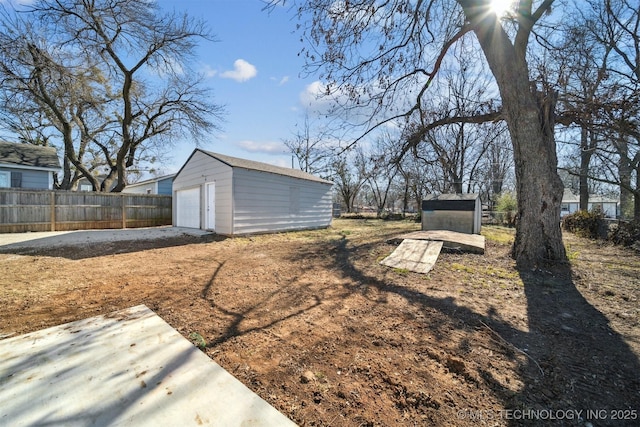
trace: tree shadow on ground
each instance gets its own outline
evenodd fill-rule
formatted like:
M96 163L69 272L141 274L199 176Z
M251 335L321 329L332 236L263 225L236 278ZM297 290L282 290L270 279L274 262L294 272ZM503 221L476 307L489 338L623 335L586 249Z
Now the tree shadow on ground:
M526 329L519 329L489 302L482 308L470 308L457 299L453 289L444 295L429 290L421 280L402 280L400 274L384 274L388 269L371 263L377 248L390 236L383 236L373 242L362 243L343 235L339 238L301 245L286 261L288 267L312 264L336 275L340 280L317 287L308 286L295 273L278 284L266 294L254 295L241 306L224 305L216 299L215 285L219 280L225 261L218 263L200 295L226 325L209 344L209 348L221 345L233 338L268 329L283 322L308 315L320 316L319 310L330 311L336 339L327 346L309 342L309 352L318 358L324 349L343 345L342 353L364 346L367 353L393 351L392 347L417 354L403 354L429 370L426 359L434 359L452 373L494 397L501 409L492 413L478 412L481 421L501 419L505 425L611 426L638 425L640 402L640 364L637 357L621 335L611 328L608 318L587 302L575 285L569 265L561 265L545 270L521 270L517 272L522 281L526 300ZM510 359L514 368L500 373L513 376L512 382L523 384L516 390L504 386L504 378L498 378L488 365L464 359L464 351L451 355L430 351L428 340L403 347L403 333L376 331L380 313L394 318L397 323L418 326L416 334L423 330L440 342L452 342L451 348L473 347L479 336L490 337L502 351L500 355ZM424 404L427 411L443 412L448 405L449 417L443 424L459 424L450 418L457 410L474 409L457 407L437 396L426 396L379 367L377 374L391 388L377 391L390 393L400 411L406 409L410 397L412 409ZM344 301L354 295L362 296L369 305L350 309L370 316L372 327L350 324L349 315L333 315L343 309ZM388 309L390 300L402 298L409 312L396 314ZM353 366L370 376L376 367ZM410 379L418 380L423 371L415 372ZM444 395L448 390L433 390L434 395ZM318 340L328 340L327 335L318 334ZM433 417L434 426L443 420ZM461 397L456 404L469 403Z
M215 268L210 280L205 284L200 295L203 300L207 301L213 312L217 313L222 317L228 319L226 328L215 338L205 345L209 348L215 347L235 337L258 331L262 331L287 320L301 315L317 307L322 303L321 297L315 294L301 305L292 303L288 298L283 297L282 289L277 289L267 294L256 298L248 306L241 309L226 307L216 301L215 295L212 295L212 288L225 264L223 260ZM273 316L260 312L267 306L272 307L274 303L283 307L297 307L287 312ZM261 322L251 324L251 317L261 318Z
M525 386L517 393L503 389L488 371L480 373L485 383L503 403L504 411L490 416L502 418L510 425L573 425L614 426L638 425L640 405L640 364L638 358L621 335L614 331L605 316L585 300L574 284L570 265L561 265L548 270L520 270L519 274L523 282L527 304L528 331L519 330L508 323L490 306L484 315L457 304L452 297L439 298L414 289L380 280L354 265L353 250L347 249L347 239L342 239L333 250L336 263L352 283L363 283L385 293L395 294L424 310L435 310L449 317L453 326L459 320L474 328L487 328L513 352L513 357L525 355L517 373ZM365 254L371 247L360 247L358 251ZM437 335L441 332L432 330Z
M532 360L536 360L546 375L537 381L527 382L527 387L518 400L526 408L551 411L547 415L569 416L569 411L581 411L582 423L589 422L595 425L638 425L640 415L635 412L640 408L640 365L637 357L621 335L612 329L606 316L589 304L575 286L570 266L566 264L545 270L520 270L528 305L527 311L529 327L529 333L512 337L522 346L527 346ZM533 368L524 366L520 375L524 375ZM557 424L568 424L567 420L556 420Z
M90 318L20 336L0 343L3 358L0 364L0 402L2 425L35 425L39 426L88 425L100 426L129 424L134 425L150 418L158 419L158 412L175 413L175 409L170 407L190 400L184 390L192 392L194 387L182 379L188 365L193 366L194 355L198 350L176 338L175 331L145 307L139 306L107 315ZM172 387L177 397L170 399L164 398L168 386Z

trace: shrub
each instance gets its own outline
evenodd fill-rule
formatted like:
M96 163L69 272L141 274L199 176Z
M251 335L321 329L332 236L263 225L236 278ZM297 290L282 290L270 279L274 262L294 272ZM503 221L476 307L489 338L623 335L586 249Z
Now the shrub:
M501 193L498 197L496 201L495 210L503 212L512 211L517 211L517 200L514 194L509 192L504 192L506 193Z
M360 213L342 213L340 217L340 218L345 219L361 219L359 220L366 219L370 219L375 218L375 215L367 214L367 215Z
M500 194L496 201L495 210L500 218L500 222L504 225L511 227L514 227L515 225L517 206L517 200L514 194L509 192L505 192Z
M594 239L598 238L599 234L599 231L603 224L604 214L599 208L591 211L580 210L568 215L563 218L563 228L568 231L572 232L579 236Z
M384 220L391 221L395 221L404 220L405 218L403 214L399 213L384 213L379 217Z
M621 222L611 227L608 238L615 244L626 246L637 246L640 241L640 221L632 221L630 222Z

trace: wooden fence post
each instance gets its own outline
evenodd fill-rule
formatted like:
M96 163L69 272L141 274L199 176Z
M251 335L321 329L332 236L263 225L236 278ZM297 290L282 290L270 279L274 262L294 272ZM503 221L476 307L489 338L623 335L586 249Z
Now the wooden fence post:
M126 227L126 211L125 196L122 192L120 195L121 196L122 214L122 229L125 229Z
M56 219L55 210L56 206L55 201L56 194L54 190L50 194L50 215L51 231L56 231L56 225L55 227Z

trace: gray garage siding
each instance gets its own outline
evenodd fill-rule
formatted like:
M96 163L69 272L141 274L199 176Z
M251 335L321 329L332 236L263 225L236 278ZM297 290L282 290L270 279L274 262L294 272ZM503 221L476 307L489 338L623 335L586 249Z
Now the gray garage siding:
M240 234L281 231L305 228L316 228L327 227L331 221L331 185L257 171L234 168L234 234Z
M206 222L206 187L208 182L215 182L216 194L215 210L216 214L215 231L220 234L233 235L274 232L301 229L322 228L330 225L332 217L331 189L332 183L299 170L286 168L196 149L180 170L174 180L173 191L175 196L178 191L194 188L200 189L201 204L199 216L202 228ZM174 197L175 204L178 197Z
M188 161L188 167L184 167L175 178L173 183L174 199L174 203L176 203L175 192L180 189L193 188L191 187L200 186L201 192L201 206L205 206L206 201L205 196L206 189L204 184L207 182L215 182L216 191L215 198L216 232L220 234L232 234L232 168L229 166L201 152L196 150ZM201 212L201 224L205 224L204 212Z

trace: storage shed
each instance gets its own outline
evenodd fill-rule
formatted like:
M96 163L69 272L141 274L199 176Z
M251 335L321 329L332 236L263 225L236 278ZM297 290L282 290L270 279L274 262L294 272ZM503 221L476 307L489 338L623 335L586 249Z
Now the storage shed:
M329 227L332 217L332 207L331 182L299 170L279 167L264 163L242 159L199 149L195 149L175 177L173 183L173 225L178 226L211 230L224 235L236 235L322 228Z
M479 234L481 230L482 210L481 202L479 194L452 194L430 195L425 198L422 202L422 230L447 230L471 234Z

